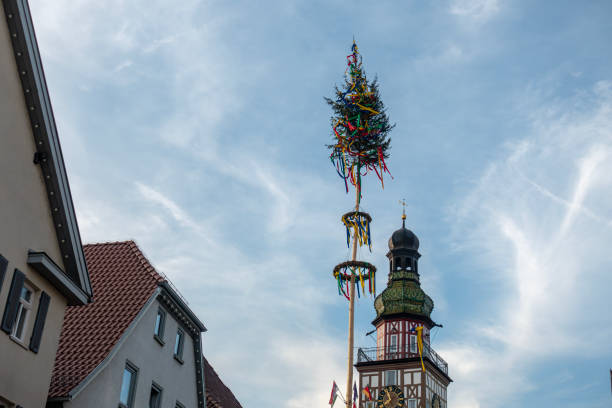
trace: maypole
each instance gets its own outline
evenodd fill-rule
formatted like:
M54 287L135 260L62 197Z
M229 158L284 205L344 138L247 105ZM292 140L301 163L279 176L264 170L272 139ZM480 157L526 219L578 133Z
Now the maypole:
M360 211L360 204L362 196L362 177L372 172L376 174L384 188L383 176L385 172L390 174L385 163L390 142L388 134L392 128L379 95L377 80L368 83L365 73L362 69L362 58L354 41L350 53L347 57L347 69L345 73L345 83L342 89L335 87L336 99L326 98L327 103L333 108L332 125L335 143L327 146L332 150L330 158L337 172L344 182L347 194L350 185L354 186L356 195L354 210L343 215L341 219L346 228L348 247L352 238L352 259L335 266L333 274L337 281L339 294L345 296L349 302L348 331L348 369L346 395L346 407L351 408L354 397L352 390L353 382L354 314L355 291L359 297L361 292L365 294L365 282L368 281L368 291L375 296L375 278L376 268L371 264L357 260L357 247L365 245L371 250L370 228L371 218L369 214Z

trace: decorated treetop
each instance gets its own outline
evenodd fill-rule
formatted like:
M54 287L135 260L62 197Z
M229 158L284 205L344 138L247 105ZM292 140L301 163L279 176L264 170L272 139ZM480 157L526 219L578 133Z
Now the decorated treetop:
M377 80L369 82L362 67L362 58L358 51L357 44L353 42L351 54L347 56L347 67L344 84L342 88L335 87L335 99L325 98L328 104L332 107L333 113L331 120L333 131L334 144L328 145L331 150L330 158L340 176L345 182L346 191L348 192L348 183L354 185L361 197L361 177L372 171L376 173L384 188L383 177L384 172L389 173L384 160L389 157L388 151L390 144L389 133L394 126L390 124L383 102L380 98Z

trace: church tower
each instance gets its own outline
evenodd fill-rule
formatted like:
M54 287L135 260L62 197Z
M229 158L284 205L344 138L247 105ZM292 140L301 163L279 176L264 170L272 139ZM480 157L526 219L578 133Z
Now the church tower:
M416 235L405 227L405 215L402 215L402 228L394 232L389 240L389 271L387 287L376 298L374 303L376 318L371 322L375 327L377 346L373 348L358 348L356 366L358 372L361 393L359 401L360 408L447 408L447 388L451 380L448 374L448 365L433 349L430 343L430 331L434 326L442 327L432 320L430 316L434 306L433 300L424 292L420 285L420 275L418 266L419 252L419 241ZM371 401L363 390L367 387L371 395Z

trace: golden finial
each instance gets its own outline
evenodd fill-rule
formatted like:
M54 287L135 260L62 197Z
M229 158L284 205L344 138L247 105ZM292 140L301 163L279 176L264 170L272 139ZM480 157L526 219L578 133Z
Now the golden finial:
M405 222L406 216L405 211L406 203L405 199L403 199L398 202L402 205L403 209L402 216L402 224L405 229Z

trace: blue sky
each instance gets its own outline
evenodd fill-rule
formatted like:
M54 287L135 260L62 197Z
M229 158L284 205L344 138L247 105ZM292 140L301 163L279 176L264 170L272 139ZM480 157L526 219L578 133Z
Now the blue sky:
M359 256L386 271L387 238L401 225L399 199L407 199L407 224L420 237L422 286L435 301L434 319L445 326L433 334L433 347L450 363L450 407L609 407L611 395L608 370L612 365L612 302L610 298L612 255L612 58L610 52L612 3L604 2L465 0L432 2L294 1L106 1L30 0L83 238L87 242L134 239L157 268L171 278L209 329L204 338L206 355L246 408L326 406L332 380L344 383L347 301L338 296L330 269L349 256L340 217L353 203L331 166L324 145L330 141L329 109L323 100L341 80L353 34L357 40L369 77L379 77L382 96L395 127L388 166L395 178L382 188L371 178L365 182L363 206L373 217L373 252L361 251ZM361 298L356 311L357 345L374 345L365 335L375 314L371 299ZM376 286L382 290L387 277L381 272Z

